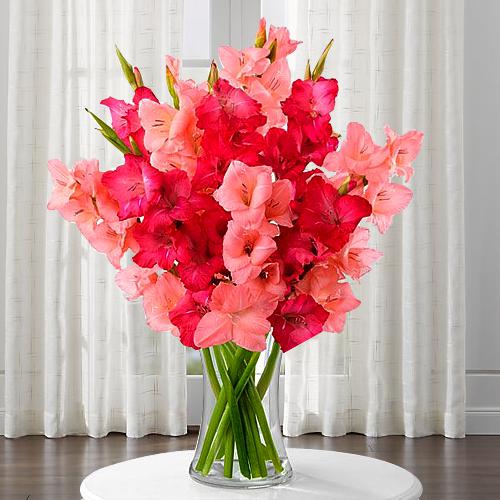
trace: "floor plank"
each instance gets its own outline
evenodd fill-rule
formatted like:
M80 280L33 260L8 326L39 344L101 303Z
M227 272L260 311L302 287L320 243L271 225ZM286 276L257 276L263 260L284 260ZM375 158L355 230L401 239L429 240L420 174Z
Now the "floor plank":
M194 448L197 434L192 431L181 437L150 436L140 439L128 439L117 433L102 439L94 439L86 437L69 437L61 439L47 439L38 435L15 439L0 438L0 500L79 500L79 485L83 478L97 468L121 461L149 454ZM361 454L388 461L408 469L420 478L424 488L424 500L500 500L500 436L470 436L462 440L454 440L436 436L414 439L397 436L374 438L353 434L338 438L325 438L317 433L296 438L286 438L286 446L322 449Z

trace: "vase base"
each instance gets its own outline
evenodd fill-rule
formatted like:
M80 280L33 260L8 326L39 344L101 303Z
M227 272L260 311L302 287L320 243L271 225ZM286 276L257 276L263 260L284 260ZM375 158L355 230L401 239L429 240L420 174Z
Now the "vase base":
M275 469L272 463L267 463L267 476L249 479L243 476L239 471L238 460L234 461L232 478L228 478L224 476L224 462L219 460L214 462L208 475L204 475L195 469L192 463L189 470L190 477L195 481L202 484L220 488L247 489L256 489L269 487L287 483L292 478L293 472L289 460L286 459L281 461L283 469L279 474Z

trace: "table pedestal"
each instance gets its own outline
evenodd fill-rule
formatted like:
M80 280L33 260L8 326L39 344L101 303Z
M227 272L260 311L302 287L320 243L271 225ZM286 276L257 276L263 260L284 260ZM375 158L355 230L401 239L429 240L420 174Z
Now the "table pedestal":
M288 448L287 452L293 468L294 475L290 482L284 485L261 489L241 490L215 488L197 483L189 477L188 470L194 451L179 451L148 456L112 465L98 470L88 476L82 483L80 492L84 500L235 500L240 499L275 500L418 500L422 493L422 486L418 479L409 472L390 463L358 455L311 449Z

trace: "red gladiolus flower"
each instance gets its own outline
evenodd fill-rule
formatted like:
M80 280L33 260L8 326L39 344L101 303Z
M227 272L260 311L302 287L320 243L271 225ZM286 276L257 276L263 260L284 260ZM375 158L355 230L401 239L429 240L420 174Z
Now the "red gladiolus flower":
M126 144L130 146L129 138L132 137L144 156L150 156L144 147L144 131L139 120L138 111L139 102L143 99L149 99L158 102L157 98L149 88L145 87L138 87L134 93L133 104L126 103L125 101L109 97L101 101L102 104L108 107L111 113L112 122L112 126L117 134Z
M290 118L294 118L300 121L303 120L307 121L314 120L327 116L334 109L336 97L338 93L338 85L337 80L320 77L317 81L309 80L297 80L293 82L291 95L283 103L283 112Z
M234 131L238 130L241 132L253 132L259 127L265 124L266 118L260 113L261 105L256 101L250 97L242 90L231 86L227 80L219 79L214 86L212 94L207 95L196 109L196 115L198 119L198 128L205 130L215 130L226 127Z
M176 259L187 258L189 254L186 245L186 241L182 234L177 231L175 225L163 224L151 224L146 220L141 223L134 226L133 235L140 249L138 253L133 257L133 261L141 267L150 268L157 264L164 269L171 269Z
M191 194L191 185L186 171L176 169L165 172L161 172L153 168L144 171L144 185L148 203L151 208L146 215L149 221L153 224L171 224L174 220L179 221L186 221L194 214L194 208L189 199Z
M294 298L279 303L274 313L269 319L273 327L273 335L275 339L280 345L282 351L285 352L308 340L321 332L325 322L330 314L309 295L305 294L301 294Z
M303 230L313 234L333 252L339 251L349 240L349 236L356 228L361 220L371 214L371 206L363 197L347 195L340 196L335 188L321 177L317 176L309 181L303 205L299 218L299 223Z
M180 333L179 337L182 344L197 350L200 348L194 343L194 333L201 319L209 310L209 302L213 287L212 288L194 293L188 290L184 296L177 304L175 308L169 314L170 320L178 329Z
M113 171L105 172L102 177L102 183L106 186L110 193L119 203L119 210L118 215L121 220L133 217L139 217L144 215L147 204L143 175L143 169L152 168L144 158L130 154L125 155L125 163Z

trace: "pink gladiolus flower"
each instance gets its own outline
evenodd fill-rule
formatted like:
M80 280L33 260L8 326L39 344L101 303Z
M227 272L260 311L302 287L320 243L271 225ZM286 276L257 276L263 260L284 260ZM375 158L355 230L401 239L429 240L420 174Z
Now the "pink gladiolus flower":
M352 293L351 286L347 283L338 283L336 287L322 302L323 307L330 313L328 318L324 325L325 331L331 331L336 333L340 333L344 327L347 313L358 307L361 303Z
M258 102L262 105L262 113L267 116L266 130L272 127L278 127L283 126L286 122L286 118L281 108L281 101L285 100L290 94L291 88L291 76L289 67L286 59L281 59L276 61L258 78L252 78L247 84L248 93Z
M55 199L48 203L52 206L57 205L60 214L68 221L75 222L84 235L88 238L94 231L100 221L114 222L118 221L118 204L111 197L101 181L102 177L97 160L84 160L76 163L74 169L70 172L65 173L63 163L55 163L56 170L53 175L57 175L55 194ZM74 179L75 185L71 182L70 177Z
M275 313L270 317L270 321L273 327L273 335L275 339L280 345L282 351L285 352L308 340L321 332L324 324L328 317L328 312L309 295L301 294L291 299L279 303Z
M156 332L166 332L171 331L174 335L178 336L177 328L170 322L169 313L177 304L184 294L185 290L180 279L175 277L172 273L164 272L156 281L145 288L143 292L144 300L144 310L149 327Z
M255 279L248 282L248 285L255 288L260 291L264 291L275 296L280 300L284 297L287 287L281 276L281 270L278 262L271 262L264 265L260 273Z
M263 214L265 209L265 205L272 195L273 189L271 174L273 169L264 166L256 167L250 167L239 161L233 161L226 172L223 182L220 188L214 193L214 197L225 210L232 212L233 218L237 218L240 215L244 216L246 211L251 210L255 211L258 210Z
M375 184L369 185L365 195L372 205L372 220L377 226L381 234L385 233L392 223L393 217L407 207L413 196L411 189L402 185L394 183L386 183L382 184Z
M265 215L266 219L271 220L282 226L292 227L292 212L290 207L290 203L294 195L294 189L292 183L287 179L283 179L277 181L272 184L272 190L271 197L267 200L265 208Z
M71 197L75 192L78 186L78 184L72 174L60 160L55 159L48 162L48 168L53 180L54 186L51 197L47 206L49 210L61 209L64 205L68 203Z
M387 158L387 151L374 143L370 135L361 124L354 122L348 123L346 140L343 143L340 150L329 153L325 159L323 166L330 171L353 173L367 178L369 182L385 182L389 177L389 167L386 162Z
M415 159L419 152L423 138L423 133L415 130L410 131L403 135L399 136L388 126L383 127L387 137L387 144L386 146L389 150L389 158L391 166L391 170L397 175L404 178L407 183L412 176L414 171L411 164Z
M269 49L253 47L240 51L228 46L219 47L219 55L223 68L221 72L221 77L229 81L234 87L246 83L246 78L261 75L270 66L270 60L268 59Z
M171 322L169 318L169 313L177 304L184 294L185 290L180 280L169 272L165 272L160 276L156 282L146 287L143 292L144 300L144 308L148 326L153 330L158 332L171 331L177 335L177 330Z
M333 263L340 272L355 279L359 279L365 274L371 270L370 266L380 258L383 254L376 250L367 247L370 235L367 228L358 227L350 236L348 243L344 246L340 252L334 255L331 259Z
M119 269L121 258L128 249L132 249L134 252L138 250L137 244L132 234L131 228L136 224L136 219L129 219L125 221L113 222L102 222L98 224L93 231L82 232L87 238L92 246L98 251L104 253L115 268Z
M168 139L172 122L177 111L176 109L167 104L161 104L148 99L143 99L139 105L139 113L140 121L145 131L144 143L146 148L151 152L156 151L162 147Z
M115 282L120 289L125 293L127 300L133 300L142 296L145 289L150 285L156 282L158 278L158 274L156 268L142 268L134 263L120 270L119 270L115 278Z
M170 125L168 140L164 144L163 146L153 152L151 156L151 164L155 167L162 171L177 169L183 170L187 172L189 177L192 178L195 172L199 138L199 135L196 130L196 118L193 106L181 108L175 115Z
M273 253L276 249L276 243L273 238L276 234L276 227L264 222L260 225L256 225L241 223L234 221L230 221L228 225L228 229L223 241L223 252L224 264L231 273L233 281L236 283L241 284L257 277L261 271L264 263Z
M194 341L196 345L203 348L231 341L244 348L253 351L263 351L266 346L266 335L269 331L271 326L267 318L274 311L277 302L275 296L259 291L247 285L235 285L221 282L213 291L210 303L210 311L201 318L195 330Z
M174 87L178 95L181 107L182 109L185 105L192 106L197 106L201 100L208 92L208 83L205 81L197 85L193 80L180 80L180 60L167 54L166 59L166 65L174 79Z
M359 306L360 301L353 296L349 283L338 282L340 277L337 273L335 268L330 265L323 266L319 265L310 270L302 281L298 285L298 289L304 293L309 293L314 299L318 303L329 313L328 322L324 324L324 329L339 332L342 330L345 320L346 313L354 309Z
M266 42L264 46L265 48L269 49L274 41L276 41L276 61L284 58L295 51L297 47L301 42L299 41L291 40L290 37L289 30L284 27L276 27L271 25L269 30L269 34Z

